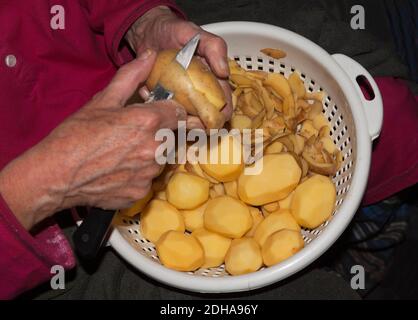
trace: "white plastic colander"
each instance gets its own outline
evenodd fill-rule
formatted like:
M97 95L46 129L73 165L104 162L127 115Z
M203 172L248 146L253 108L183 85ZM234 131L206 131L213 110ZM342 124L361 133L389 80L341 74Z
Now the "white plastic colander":
M302 230L306 247L290 258L277 265L263 269L247 275L231 276L225 272L224 266L187 273L171 270L160 264L154 246L141 236L138 219L126 219L119 217L115 219L113 232L110 238L110 244L118 253L136 268L151 277L166 284L186 290L200 292L228 292L247 291L268 285L288 277L302 269L314 261L334 243L350 222L359 205L366 187L371 157L371 143L380 133L383 117L382 100L377 86L370 74L361 66L349 57L339 54L331 55L309 40L292 32L271 25L249 22L223 22L203 26L204 29L224 38L228 45L228 55L233 58L242 66L248 69L279 72L287 76L295 70L299 73L309 91L323 90L326 94L324 105L324 112L331 125L332 138L343 154L343 163L341 168L333 178L337 190L336 207L332 217L322 225L314 230ZM364 76L369 82L374 92L374 99L370 101L365 99L356 80L360 76ZM261 48L279 48L287 52L287 57L278 61L259 53Z

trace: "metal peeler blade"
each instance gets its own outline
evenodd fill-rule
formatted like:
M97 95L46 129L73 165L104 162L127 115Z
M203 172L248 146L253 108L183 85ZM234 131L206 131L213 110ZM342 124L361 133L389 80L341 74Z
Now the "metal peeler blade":
M186 44L178 53L175 58L178 63L185 69L187 69L189 65L196 50L198 44L200 40L200 33L198 33L190 39Z

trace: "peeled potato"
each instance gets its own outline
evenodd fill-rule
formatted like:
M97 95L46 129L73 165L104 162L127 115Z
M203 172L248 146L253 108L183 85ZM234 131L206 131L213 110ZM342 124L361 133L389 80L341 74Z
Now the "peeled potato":
M244 169L244 163L242 157L242 149L240 140L232 136L223 136L217 146L208 149L208 159L207 163L199 163L204 172L219 181L226 182L236 180ZM217 157L215 156L217 151Z
M253 222L252 227L245 235L245 237L253 237L254 234L256 229L261 222L262 222L264 218L263 215L258 208L253 207L249 207L250 213L252 217Z
M279 204L276 200L276 202L269 203L262 206L263 209L269 212L273 212L279 209Z
M142 235L148 240L155 243L159 239L161 235L168 231L173 230L181 232L185 232L185 228L183 218L180 213L176 208L166 201L160 200L152 200L142 212L140 218L141 224L140 226Z
M185 164L179 164L175 170L175 172L188 172L186 169Z
M147 87L151 90L159 83L165 88L174 93L174 99L184 106L188 113L194 115L199 116L207 128L220 128L223 124L225 120L224 116L220 111L226 104L225 94L217 79L207 66L201 60L196 57L193 58L187 70L184 70L182 66L175 61L177 50L164 50L158 54L157 59L146 83Z
M294 193L295 192L291 192L286 198L281 200L278 202L280 210L281 209L290 209L291 201L293 197Z
M334 209L336 198L336 189L331 179L321 175L314 175L299 185L295 190L291 204L291 212L294 217L300 226L312 229L318 227L330 217Z
M226 182L224 183L224 187L226 195L230 196L234 198L239 198L238 195L238 191L237 189L238 187L236 179L235 181Z
M300 232L300 227L290 212L291 211L284 209L286 210L279 210L269 215L260 223L255 232L254 238L260 246L263 246L269 236L275 232L283 229L287 229L296 231Z
M263 262L262 259L261 250L258 244L251 238L242 238L233 240L225 258L225 269L232 275L239 275L254 272L261 268Z
M120 210L119 213L126 216L131 217L132 217L141 212L146 206L153 196L154 194L153 190L151 189L144 198L141 199L136 202L129 208Z
M255 175L245 175L245 171L239 178L238 183L238 193L241 200L251 205L256 206L262 205L283 199L295 189L301 177L302 171L294 157L292 155L284 153L285 154L269 154L257 161L262 161L262 169L260 173Z
M209 191L210 183L206 180L200 177L193 174L185 173L176 173L172 176L167 185L166 193L168 201L178 209L190 210L195 208L207 201L209 196Z
M229 248L231 243L231 239L222 236L216 233L208 231L204 229L197 229L191 234L196 237L201 244L204 250L205 263L200 268L208 268L217 267L223 263L227 252Z
M156 248L159 258L163 265L169 268L180 271L193 271L201 267L204 262L204 251L202 246L198 240L192 235L177 231L168 231L162 235L160 239L156 243Z
M203 228L204 224L204 213L206 209L207 205L206 201L204 204L194 209L188 210L182 210L180 211L184 219L185 229L188 231L192 232L197 229Z
M239 238L249 231L252 226L253 221L248 207L241 201L228 196L222 196L209 200L204 215L204 225L207 230L218 233L229 238Z
M262 253L263 261L266 266L271 266L281 262L290 257L299 251L304 247L304 242L300 232L286 229L281 230L276 232L269 236L262 247Z

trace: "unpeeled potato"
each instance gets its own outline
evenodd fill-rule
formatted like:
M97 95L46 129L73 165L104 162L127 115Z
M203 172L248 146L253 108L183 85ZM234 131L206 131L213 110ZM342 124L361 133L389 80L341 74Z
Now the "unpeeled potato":
M293 255L299 251L304 247L304 242L300 232L286 229L282 229L270 235L267 239L262 247L262 253L263 261L266 266L271 266L281 262L285 260Z
M291 203L291 212L294 217L300 226L313 229L319 226L328 219L331 215L335 206L336 194L335 186L330 178L320 175L314 175L299 185L295 190Z
M169 268L180 271L193 271L200 268L204 262L204 251L202 246L198 240L192 235L177 231L169 231L164 233L156 243L156 248L159 258L163 265Z
M184 106L187 112L192 115L198 116L206 126L208 128L220 128L226 119L220 111L226 104L226 100L224 92L217 79L207 66L195 56L186 71L182 66L175 61L177 50L164 50L159 52L154 66L146 83L147 87L151 90L159 83L166 89L174 93L174 99Z
M300 232L300 227L292 215L289 210L283 209L285 210L279 210L275 212L270 214L260 223L255 231L254 238L261 247L263 246L269 236L275 232L284 229L294 230L295 231Z
M285 153L280 154L269 154L258 160L258 161L262 161L262 169L259 174L251 175L241 174L238 181L238 192L240 199L249 204L255 206L263 205L283 199L289 195L296 187L301 177L302 171L295 159L292 155Z
M241 239L235 239L233 240L225 258L225 269L232 275L239 275L254 272L261 268L263 262L262 259L261 250L259 246L255 240L251 238L243 238Z
M227 252L229 248L231 243L231 239L225 237L213 232L208 231L202 228L194 231L192 235L196 237L201 244L204 250L205 261L201 268L208 268L217 267L223 263Z
M253 221L249 209L245 204L239 200L228 196L222 196L209 200L204 215L204 225L207 230L217 233L230 238L241 238L245 233L249 231L252 226Z
M209 194L210 183L206 180L196 175L187 173L180 172L174 174L170 179L167 185L166 192L167 200L178 209L190 210L195 208L202 204L208 200Z
M162 200L152 200L145 208L142 212L140 218L141 223L140 227L141 229L141 234L148 240L155 243L159 239L161 235L168 231L173 230L181 232L185 232L185 228L183 218L180 213L176 208L166 201Z

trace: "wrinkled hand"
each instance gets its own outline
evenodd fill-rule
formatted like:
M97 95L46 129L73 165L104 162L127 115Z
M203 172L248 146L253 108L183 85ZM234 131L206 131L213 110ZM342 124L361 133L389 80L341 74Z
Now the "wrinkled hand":
M228 83L226 80L229 75L229 70L227 60L227 47L225 41L221 38L204 30L193 23L179 18L167 7L156 7L148 12L134 23L127 33L125 37L128 42L134 51L139 54L148 48L158 51L171 48L181 49L198 31L201 35L201 39L196 53L203 58L210 67L216 76L220 78L220 82L225 92L227 100L227 104L222 111L225 115L228 121L232 114L232 108L231 91ZM189 117L188 122L188 126L197 127L203 127L203 124L195 117ZM144 99L147 95L147 91L142 88L141 95Z
M126 208L145 195L151 187L152 179L160 173L161 167L155 162L155 151L160 143L155 141L155 132L161 128L177 128L178 120L186 120L186 111L173 101L156 102L151 104L136 104L123 108L128 99L147 78L155 60L156 53L149 50L147 58L141 57L122 67L108 86L77 112L71 116L55 129L43 141L9 164L0 174L0 191L12 210L25 227L29 228L45 218L60 210L78 205L88 205L108 209Z

